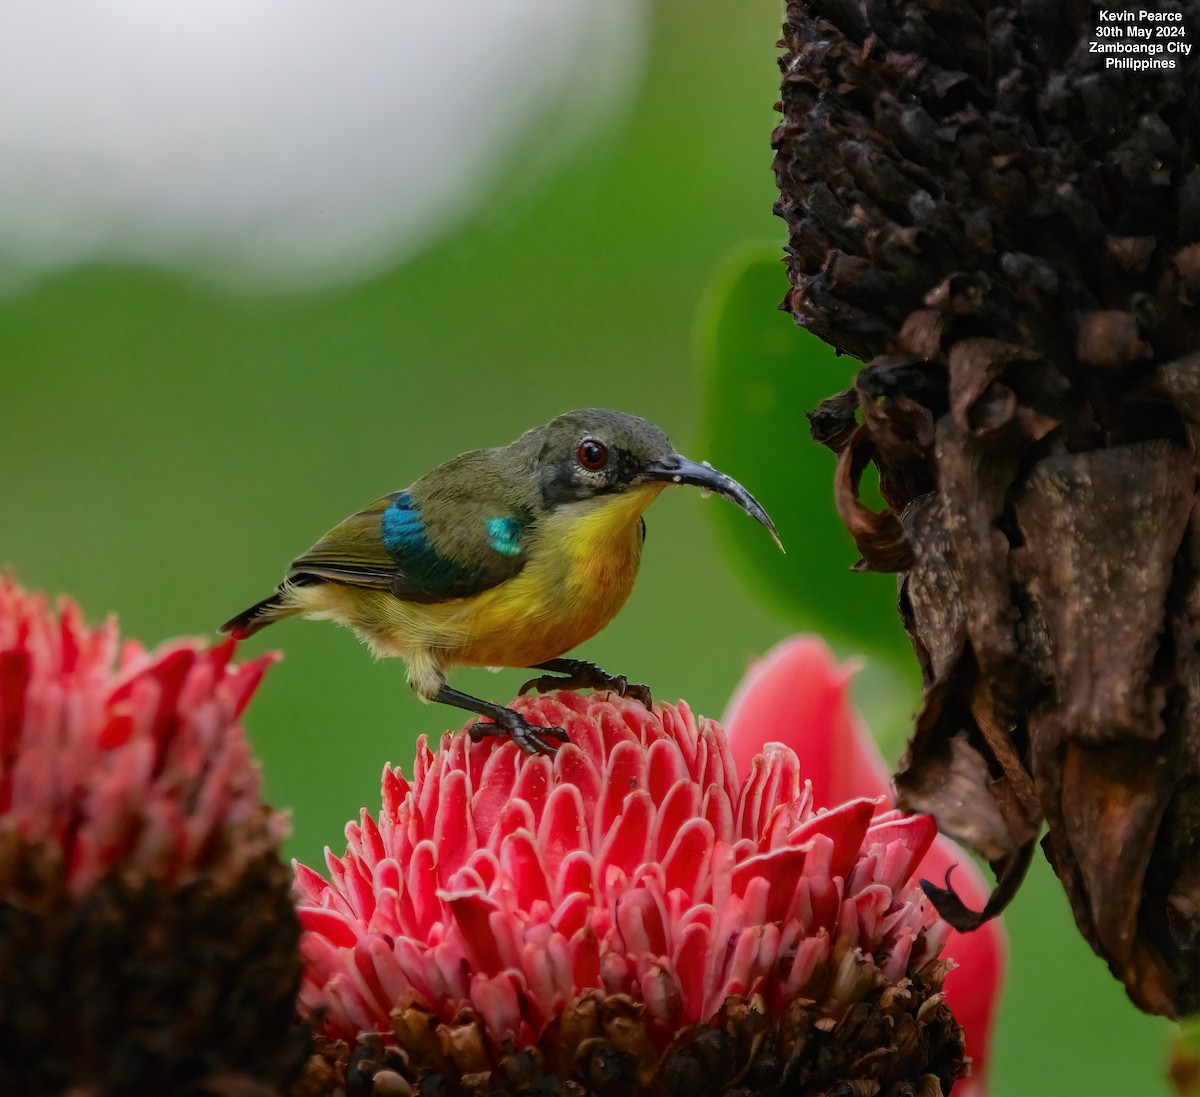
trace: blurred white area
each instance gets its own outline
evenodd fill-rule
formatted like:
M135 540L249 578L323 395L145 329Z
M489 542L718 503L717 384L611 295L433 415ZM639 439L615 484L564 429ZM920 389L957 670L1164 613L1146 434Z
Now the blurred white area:
M302 285L359 275L424 247L455 218L484 199L518 143L536 126L544 143L562 148L586 138L628 99L639 72L645 37L644 0L484 0L471 4L429 0L0 0L0 279L12 285L36 273L102 256L181 264L234 281Z

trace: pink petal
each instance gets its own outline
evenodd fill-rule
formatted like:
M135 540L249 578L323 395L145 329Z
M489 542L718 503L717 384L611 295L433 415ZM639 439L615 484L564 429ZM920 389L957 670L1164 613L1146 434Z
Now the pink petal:
M492 831L503 808L512 798L512 793L517 777L519 762L519 752L493 751L484 764L472 800L472 819L477 835L487 835Z
M394 820L400 807L410 792L410 787L398 769L385 764L382 781L383 816Z
M505 804L489 837L488 848L497 855L507 837L519 830L536 831L536 822L534 813L530 806L522 800L511 800Z
M689 780L690 774L675 741L663 738L654 742L647 753L646 774L647 788L654 802L663 803L668 794L677 787L695 787Z
M872 826L868 831L863 843L866 850L879 846L884 847L884 858L877 880L896 890L907 882L917 864L925 855L937 834L935 822L931 816L915 815L900 820Z
M543 813L552 785L552 763L547 757L539 755L523 759L521 768L512 792L512 800L527 805L532 814L534 825L528 829L534 830ZM513 744L513 753L519 749Z
M670 1025L679 1014L682 1006L682 996L677 980L672 972L660 964L656 963L648 966L642 973L639 981L642 998L650 1015L662 1024Z
M592 904L589 896L578 891L565 897L556 909L550 923L554 931L569 939L584 929L588 922L588 917Z
M438 882L444 884L454 872L464 864L476 848L476 834L469 810L469 788L466 774L461 770L453 770L446 774L440 785L440 799L436 809L436 818L433 831L433 841L438 853Z
M701 923L692 923L683 929L674 959L676 971L678 975L683 1003L683 1017L691 1023L707 1020L703 1014L704 998L711 940L711 932L708 926Z
M797 636L781 643L752 665L735 692L723 721L733 759L739 773L749 773L754 756L769 742L779 742L791 748L801 760L802 776L812 783L815 802L819 805L834 805L855 797L888 795L887 766L848 702L848 686L856 668L853 663L838 667L827 645L817 637Z
M537 846L546 876L552 880L557 878L561 866L566 857L587 841L588 825L583 797L575 784L559 784L550 794L537 832Z
M715 840L712 827L704 818L693 818L679 827L670 847L662 860L666 890L680 889L695 901L701 900L707 893L708 868Z
M600 772L590 756L574 741L561 746L554 758L554 779L559 785L577 788L581 799L590 814L590 810L597 802L600 796L601 778Z
M701 811L704 818L710 823L717 839L726 842L732 842L734 834L734 815L733 802L724 789L711 783L705 790Z
M618 899L616 908L617 920L626 953L632 956L647 954L655 958L665 956L667 952L667 936L661 908L647 889L637 889Z
M548 903L550 899L550 889L542 862L538 843L530 832L522 830L514 833L503 844L500 856L500 866L512 882L516 892L516 900L521 909L530 910L534 902L540 900Z
M831 878L846 878L859 857L860 850L870 827L873 813L878 805L876 801L861 799L848 802L816 816L791 832L788 839L795 844L810 842L817 834L830 838L831 845L823 848L823 856L829 857L827 862L822 859L818 867L815 859L809 862L812 868Z
M333 910L309 907L300 909L299 916L301 924L308 932L322 936L334 944L343 947L353 947L358 939L358 926L354 921Z
M320 875L311 869L293 860L294 887L302 902L315 905L319 904L321 895L328 889L329 885Z
M581 989L599 988L603 986L600 970L600 953L599 942L595 934L586 931L577 933L570 939L568 947L575 988Z
M585 851L577 850L571 853L562 861L555 884L555 892L562 897L575 892L587 894L590 900L596 884L594 863L591 855Z
M661 860L676 840L682 828L700 814L700 788L689 780L679 780L660 797L651 792L654 802L660 805L655 819L652 855Z
M745 894L753 878L761 878L769 889L763 896L764 907L758 920L762 922L777 922L785 918L798 882L804 869L807 852L804 848L791 847L772 851L748 858L739 864L733 874L734 893Z
M599 874L604 879L609 867L614 866L622 870L626 876L632 875L635 868L646 859L650 843L650 829L654 814L653 805L647 792L640 790L626 796L623 811L612 825L597 856L596 861Z
M448 897L447 904L456 923L463 952L475 970L495 973L503 968L499 946L492 933L490 918L496 910L495 902L483 894L462 894Z
M411 909L411 928L409 932L417 936L424 936L433 922L441 916L441 902L436 893L437 875L437 849L431 841L425 840L418 844L415 850L406 875L406 886L402 905Z
M512 974L508 972L492 977L479 974L473 977L470 990L471 1002L482 1018L489 1031L499 1037L516 1036L520 1026L521 1013L516 981Z
M637 743L628 738L616 743L609 754L602 778L602 783L594 832L594 842L598 844L605 839L614 823L622 813L627 797L645 786L644 775L645 753Z

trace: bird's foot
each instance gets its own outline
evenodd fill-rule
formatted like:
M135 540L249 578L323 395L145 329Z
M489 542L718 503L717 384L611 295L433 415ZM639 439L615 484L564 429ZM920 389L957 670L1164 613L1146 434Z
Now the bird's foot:
M498 708L493 723L476 722L467 729L473 742L481 742L484 738L509 735L520 749L527 754L552 756L557 752L559 744L569 741L566 731L559 727L548 727L532 724L514 710Z
M545 674L526 682L519 691L522 695L531 690L542 692L558 689L575 689L610 690L623 697L628 697L639 702L649 710L653 705L651 693L647 685L631 684L624 675L611 675L595 664L587 661L570 659L556 659L540 665L536 668L560 672L559 674Z

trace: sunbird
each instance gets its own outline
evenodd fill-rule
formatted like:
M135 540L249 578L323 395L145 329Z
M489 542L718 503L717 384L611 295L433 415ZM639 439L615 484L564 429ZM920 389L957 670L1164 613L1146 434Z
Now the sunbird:
M550 672L526 682L520 692L561 688L611 689L651 705L649 690L582 660L561 656L604 628L629 597L638 569L645 537L644 511L668 485L691 484L727 497L763 525L782 548L772 520L751 494L730 476L678 454L661 428L644 419L607 408L570 411L526 432L508 445L463 453L428 472L404 490L389 493L338 524L293 563L274 592L225 623L220 630L240 640L287 616L329 619L349 628L379 657L398 656L406 663L408 684L423 701L438 701L491 719L471 725L472 738L508 734L525 752L552 754L567 737L563 728L534 726L515 710L460 692L446 683L451 666L520 667Z

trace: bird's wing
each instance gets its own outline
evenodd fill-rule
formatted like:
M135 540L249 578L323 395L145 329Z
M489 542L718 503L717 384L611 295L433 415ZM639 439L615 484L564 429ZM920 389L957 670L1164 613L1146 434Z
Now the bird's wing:
M524 527L518 519L509 515L462 513L456 515L459 532L465 525L478 535L471 538L478 550L469 554L453 551L463 543L461 535L440 551L426 529L424 518L407 491L385 496L343 521L289 566L288 579L301 582L311 578L388 591L401 600L430 603L468 596L489 588L515 575L525 565L520 543Z

